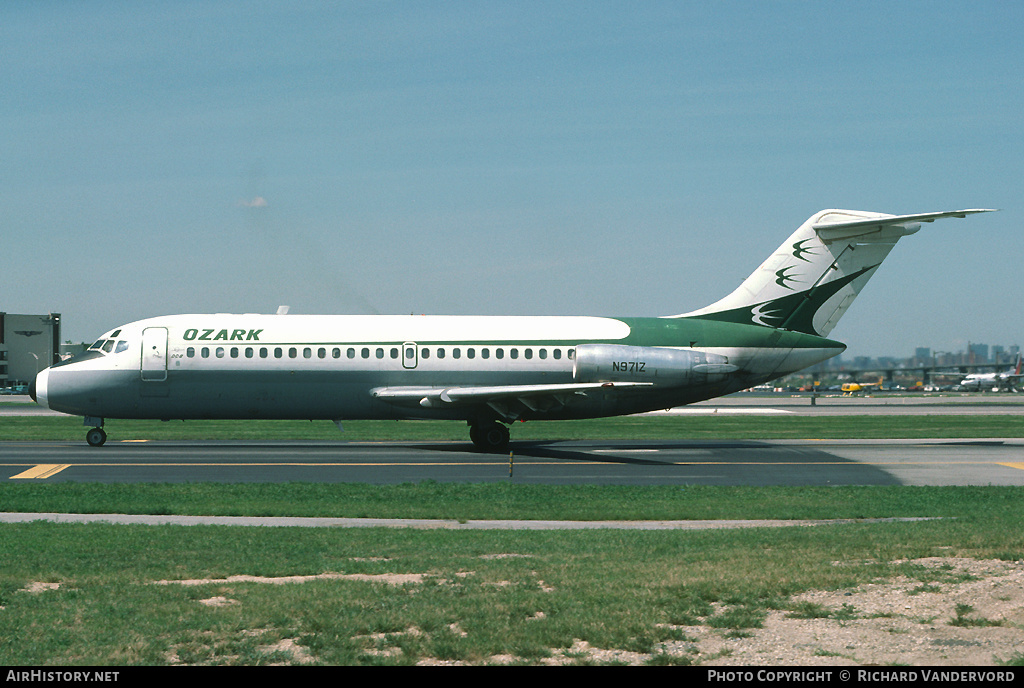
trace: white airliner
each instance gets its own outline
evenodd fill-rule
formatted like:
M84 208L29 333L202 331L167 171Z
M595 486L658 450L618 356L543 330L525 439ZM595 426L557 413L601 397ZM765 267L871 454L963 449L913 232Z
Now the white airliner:
M825 210L814 214L732 293L710 306L680 315L646 318L574 317L371 316L227 314L172 315L133 322L108 331L83 354L40 372L29 391L39 404L64 413L84 416L90 446L105 443L104 419L326 419L338 422L349 419L455 419L467 421L473 443L483 451L506 451L510 436L507 425L515 421L604 417L676 407L749 388L802 369L841 353L846 345L826 337L898 240L919 230L920 223L988 211L979 209L896 216L863 211Z
M1014 381L1019 381L1022 376L1022 359L1019 353L1016 366L1008 372L976 373L968 374L960 383L960 387L969 390L996 389L1014 389Z

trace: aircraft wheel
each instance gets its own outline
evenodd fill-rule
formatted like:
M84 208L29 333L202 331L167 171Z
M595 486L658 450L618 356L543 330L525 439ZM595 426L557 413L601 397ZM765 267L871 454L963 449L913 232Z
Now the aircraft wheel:
M87 442L90 446L98 447L103 445L108 437L102 428L96 427L98 428L93 428L87 432L86 438Z
M507 450L510 438L509 428L496 422L477 425L472 425L470 433L471 439L478 450L490 453L499 453Z

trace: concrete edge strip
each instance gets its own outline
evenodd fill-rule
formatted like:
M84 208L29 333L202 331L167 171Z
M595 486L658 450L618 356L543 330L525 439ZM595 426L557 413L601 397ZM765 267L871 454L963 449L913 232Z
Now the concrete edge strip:
M575 530L598 529L641 530L696 530L809 526L863 523L909 522L934 519L930 517L851 519L754 520L684 520L662 521L568 521L546 520L467 520L355 518L278 517L189 516L181 515L77 514L48 513L0 513L0 523L27 523L41 521L60 523L102 523L124 525L215 525L261 527L324 527L357 528L377 527L464 530Z

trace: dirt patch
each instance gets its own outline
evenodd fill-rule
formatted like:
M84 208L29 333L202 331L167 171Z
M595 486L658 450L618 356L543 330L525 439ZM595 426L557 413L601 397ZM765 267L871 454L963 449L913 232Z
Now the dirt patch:
M290 663L307 664L314 662L315 660L303 646L297 643L295 639L285 638L276 643L258 648L261 653L268 654L280 653L290 658ZM272 663L270 666L277 665Z
M18 591L33 594L38 594L47 591L60 589L61 585L60 583L52 582L31 582L24 588Z
M666 653L688 653L695 663L706 665L782 665L797 666L858 664L961 665L994 665L1024 653L1024 563L989 560L931 558L910 562L943 571L943 581L922 584L921 580L906 578L831 592L813 591L792 598L796 612L770 611L761 629L752 629L746 638L722 629L695 626L682 628L689 641L665 645Z
M357 574L323 573L324 574L272 577L244 575L237 575L216 579L211 578L197 579L167 580L153 581L157 585L173 585L194 586L212 584L245 583L259 583L280 585L285 584L305 583L317 580L353 580L383 583L391 585L418 584L431 577L427 574L381 574L375 575Z

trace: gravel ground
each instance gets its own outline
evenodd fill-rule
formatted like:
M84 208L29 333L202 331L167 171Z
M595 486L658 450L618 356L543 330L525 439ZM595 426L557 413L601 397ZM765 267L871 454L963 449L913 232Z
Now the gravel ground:
M794 619L789 612L771 611L761 629L754 629L748 637L726 638L726 631L700 626L684 628L690 642L674 643L664 649L672 654L687 652L700 665L779 665L784 666L898 664L925 666L989 666L1024 656L1024 562L931 558L913 562L931 567L944 567L951 579L958 573L970 574L967 580L923 586L919 581L905 578L832 592L809 592L794 598L794 602L812 603L833 612L832 618Z

